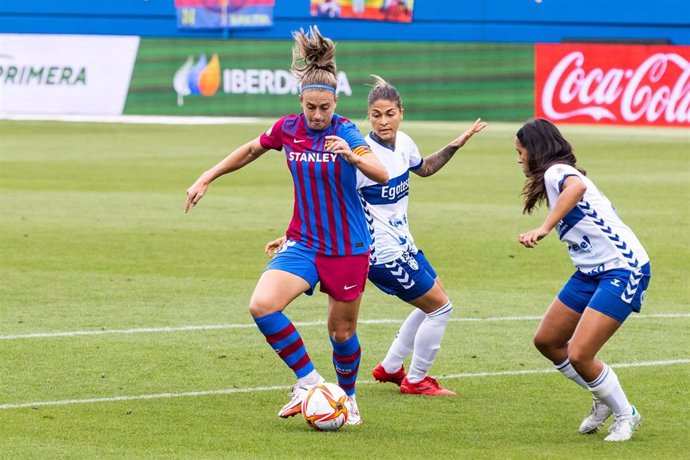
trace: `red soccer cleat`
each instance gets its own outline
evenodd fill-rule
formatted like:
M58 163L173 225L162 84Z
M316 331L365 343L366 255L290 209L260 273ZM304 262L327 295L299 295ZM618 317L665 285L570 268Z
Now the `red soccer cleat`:
M422 381L415 383L409 382L406 377L402 382L400 388L401 393L406 394L411 394L433 396L453 396L457 393L440 387L436 380L428 375Z
M400 368L401 369L394 373L388 373L380 363L372 370L372 375L374 378L376 380L383 383L388 382L394 383L399 386L400 386L406 375L404 368L404 366Z

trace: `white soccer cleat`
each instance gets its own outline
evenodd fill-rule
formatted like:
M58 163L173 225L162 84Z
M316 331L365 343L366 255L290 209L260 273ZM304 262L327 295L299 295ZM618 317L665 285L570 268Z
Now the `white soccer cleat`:
M319 380L315 384L309 385L301 385L299 382L294 385L289 393L290 401L281 408L278 413L278 416L282 418L288 418L301 413L301 405L309 390L312 387L319 384L325 383L325 379L319 376Z
M361 425L362 421L361 417L356 400L354 396L350 396L347 400L346 405L348 413L348 418L345 424L352 425Z
M626 441L632 438L634 432L638 429L642 421L642 417L633 405L632 409L633 413L631 416L617 417L609 430L610 434L605 439L605 441Z
M612 410L602 402L594 398L594 400L591 411L588 415L582 422L579 428L579 434L594 434L604 423L612 413Z

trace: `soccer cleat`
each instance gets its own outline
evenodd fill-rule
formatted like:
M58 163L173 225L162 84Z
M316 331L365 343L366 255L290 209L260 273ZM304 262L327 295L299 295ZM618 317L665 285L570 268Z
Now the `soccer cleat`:
M602 402L594 398L592 408L589 414L582 422L578 430L580 434L593 434L600 428L612 413L612 410Z
M457 394L454 392L440 387L436 380L430 376L426 376L421 382L413 383L408 381L407 377L404 378L401 384L400 389L401 393L406 394L412 394L432 396L452 396Z
M363 423L361 417L356 400L354 396L349 396L347 399L346 404L348 416L346 424L351 425L360 425Z
M609 430L609 435L603 440L608 441L626 441L632 438L634 432L638 429L642 421L642 417L633 405L632 410L633 412L631 416L618 416Z
M372 375L374 378L376 380L383 383L390 382L400 386L403 380L406 376L406 374L403 366L397 371L394 373L388 373L382 365L383 364L379 364L372 370Z
M299 382L294 385L289 393L291 398L289 402L282 407L278 413L278 416L282 418L288 418L301 413L301 404L310 388L319 384L325 383L325 379L319 376L319 380L313 385L308 385L300 384Z

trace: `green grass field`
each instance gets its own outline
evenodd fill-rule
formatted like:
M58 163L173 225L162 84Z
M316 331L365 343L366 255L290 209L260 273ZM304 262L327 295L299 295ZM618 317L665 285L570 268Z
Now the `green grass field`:
M199 173L270 125L184 126L94 124L2 121L0 125L0 242L0 458L366 458L687 458L690 390L690 133L679 129L562 127L588 174L609 197L649 251L654 273L642 313L630 319L599 356L614 365L629 397L645 418L642 428L628 444L603 443L604 433L581 437L576 430L590 406L590 395L550 369L530 343L538 318L573 270L566 250L552 233L535 251L517 244L517 234L541 223L546 211L523 217L519 195L523 180L513 147L514 125L494 123L474 139L436 177L413 178L409 216L415 238L437 269L457 309L432 373L459 395L453 399L402 396L390 385L372 384L370 371L382 357L409 307L369 286L364 296L359 332L363 350L358 398L365 424L331 433L314 432L300 419L281 420L275 415L294 379L255 328L246 309L253 287L267 261L262 251L266 241L284 233L292 211L292 184L281 155L272 151L244 170L220 179L189 216L182 213L185 191ZM300 297L286 311L300 329L313 361L328 380L335 381L325 324L325 296ZM402 125L427 155L468 127L470 123L414 123Z

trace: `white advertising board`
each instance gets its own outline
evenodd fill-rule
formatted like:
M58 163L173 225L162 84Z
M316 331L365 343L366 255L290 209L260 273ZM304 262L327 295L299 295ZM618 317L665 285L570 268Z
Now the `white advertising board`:
M139 45L139 37L126 36L57 35L0 34L0 114L122 114Z

